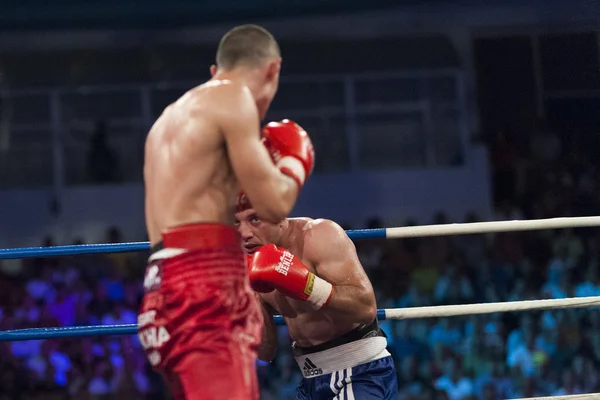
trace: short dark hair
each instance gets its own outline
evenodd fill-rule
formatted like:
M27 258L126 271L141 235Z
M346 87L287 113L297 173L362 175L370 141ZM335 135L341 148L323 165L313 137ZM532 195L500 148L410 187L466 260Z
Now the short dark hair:
M280 52L279 45L271 33L265 29L257 25L248 24L238 26L227 32L222 38L219 44L216 57L217 68L230 69L240 65L251 66L257 66L271 57L280 57Z

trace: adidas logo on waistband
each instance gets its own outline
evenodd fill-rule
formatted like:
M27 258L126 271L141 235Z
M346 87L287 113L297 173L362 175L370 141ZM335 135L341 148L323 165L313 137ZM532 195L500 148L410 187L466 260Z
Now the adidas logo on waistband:
M306 377L319 375L323 374L323 373L322 369L317 367L309 358L306 358L304 363L303 370L303 375Z

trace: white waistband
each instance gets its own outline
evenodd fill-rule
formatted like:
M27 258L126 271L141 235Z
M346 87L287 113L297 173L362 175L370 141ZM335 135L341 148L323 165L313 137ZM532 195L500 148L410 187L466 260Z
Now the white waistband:
M164 259L176 256L184 253L188 250L185 249L177 248L164 248L154 253L149 257L148 262L149 263L150 263L157 260Z
M348 343L323 351L295 357L304 378L313 378L317 376L329 374L343 369L350 368L389 356L391 355L386 349L387 345L387 341L385 337L375 337L367 338Z

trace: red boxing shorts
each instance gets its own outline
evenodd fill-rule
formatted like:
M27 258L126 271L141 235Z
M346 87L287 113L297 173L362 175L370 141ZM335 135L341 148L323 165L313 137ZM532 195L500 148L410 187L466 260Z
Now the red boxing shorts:
M195 224L170 229L163 234L163 242L153 247L146 271L144 283L145 292L138 320L139 338L149 360L155 370L163 375L175 400L214 400L218 399L239 400L259 399L259 391L255 369L255 363L263 327L262 313L258 302L249 284L245 259L238 232L232 228L221 224Z

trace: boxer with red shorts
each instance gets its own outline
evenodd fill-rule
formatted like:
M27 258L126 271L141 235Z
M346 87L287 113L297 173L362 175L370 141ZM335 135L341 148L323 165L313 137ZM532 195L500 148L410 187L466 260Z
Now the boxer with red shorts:
M227 393L228 398L258 398L258 390L253 370L263 322L261 312L249 287L244 262L244 257L237 232L224 225L208 223L176 227L163 232L163 243L153 247L145 280L146 293L139 318L140 339L152 365L162 373L175 398L216 399Z
M167 108L153 126L146 140L144 173L146 225L152 248L144 281L145 294L138 319L139 338L153 367L163 375L175 399L196 400L226 399L231 400L258 399L258 387L254 367L263 324L263 313L249 284L239 233L233 227L233 211L237 193L243 188L263 219L277 221L287 216L294 204L300 190L313 168L314 154L310 138L300 126L288 120L266 125L260 138L259 126L277 89L281 59L275 39L265 29L252 25L245 25L233 29L222 38L217 54L217 66L211 66L212 80L189 91Z

